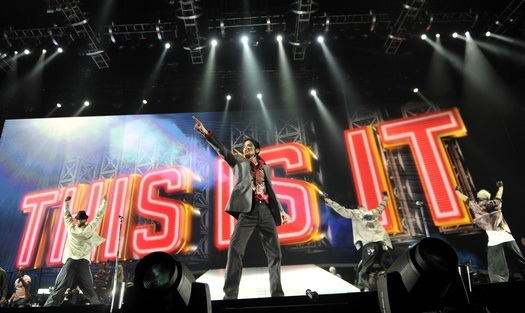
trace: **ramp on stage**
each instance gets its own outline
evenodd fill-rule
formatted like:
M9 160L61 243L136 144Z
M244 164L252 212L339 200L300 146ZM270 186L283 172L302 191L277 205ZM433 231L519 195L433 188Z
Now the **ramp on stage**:
M308 265L294 265L281 267L281 276L283 289L286 297L291 296L305 296L307 288L321 295L338 294L347 293L360 292L358 288L344 280L315 265L310 264ZM240 286L239 299L258 298L263 298L270 297L269 284L269 276L267 267L259 267L255 268L244 268ZM217 269L215 270L210 270L199 277L197 281L203 283L207 283L210 290L211 300L222 300L224 294L222 289L224 283L225 269Z

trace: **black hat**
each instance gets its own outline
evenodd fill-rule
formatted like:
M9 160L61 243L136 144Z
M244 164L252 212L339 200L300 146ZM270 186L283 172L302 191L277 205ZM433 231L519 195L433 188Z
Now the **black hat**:
M88 216L84 210L80 210L82 211L79 211L75 217L78 220L87 220L88 218Z

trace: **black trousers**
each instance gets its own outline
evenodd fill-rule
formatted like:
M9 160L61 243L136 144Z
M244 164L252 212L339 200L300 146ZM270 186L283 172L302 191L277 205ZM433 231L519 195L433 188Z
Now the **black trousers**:
M56 279L54 287L44 305L45 307L52 306L57 306L61 304L65 293L68 288L74 288L73 284L76 282L85 296L89 300L91 304L99 304L101 303L94 289L93 280L90 268L90 264L88 260L84 259L75 260L71 259L68 259L61 269Z
M370 274L372 271L374 264L379 264L382 270L386 270L389 268L393 261L392 257L389 250L383 250L384 242L372 242L364 245L361 251L361 259L356 270L357 274L357 287L362 291L366 288L370 288L369 279Z
M489 279L491 283L504 282L508 282L510 277L509 270L509 266L512 270L520 272L521 275L525 275L525 259L518 246L515 240L506 242L493 246L488 246L487 249L488 269Z
M223 290L225 294L224 299L237 299L242 272L243 264L242 262L248 241L256 227L259 231L263 248L267 258L270 282L270 291L272 297L279 297L284 295L281 283L281 260L282 256L278 237L277 228L269 207L266 203L259 203L256 201L251 211L240 214L232 235L228 251L228 257L226 267L226 276Z

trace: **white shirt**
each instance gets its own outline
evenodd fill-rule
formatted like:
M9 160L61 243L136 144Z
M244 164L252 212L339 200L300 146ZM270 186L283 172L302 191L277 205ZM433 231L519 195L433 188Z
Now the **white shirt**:
M486 231L488 238L488 246L495 246L505 242L513 241L515 240L513 236L509 233L504 230L486 230Z
M64 220L68 233L68 237L66 241L66 248L63 254L62 261L64 263L70 258L75 260L84 259L90 261L90 255L93 249L106 240L94 231L101 222L104 214L107 208L107 200L104 198L98 209L95 217L92 222L81 227L78 226L74 221L69 210L69 205L67 202L64 206Z

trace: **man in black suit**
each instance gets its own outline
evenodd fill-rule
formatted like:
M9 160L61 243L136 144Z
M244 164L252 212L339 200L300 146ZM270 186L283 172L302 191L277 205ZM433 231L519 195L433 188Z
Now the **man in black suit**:
M264 250L268 260L270 280L270 292L272 297L283 297L284 293L281 283L281 250L276 226L290 222L291 218L284 210L277 198L271 182L270 169L259 155L260 145L256 140L249 138L244 140L243 155L234 154L219 141L197 118L193 117L195 122L194 129L201 134L215 151L228 163L237 179L225 209L225 211L237 219L228 250L228 258L226 268L226 277L223 289L225 294L223 299L237 299L242 272L242 259L249 239L255 228L259 230Z

